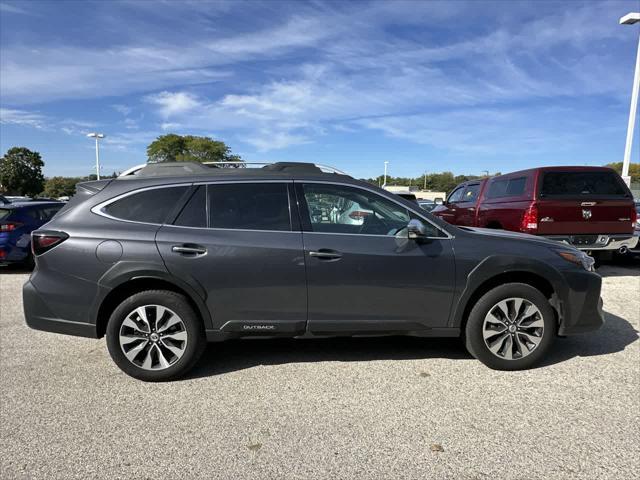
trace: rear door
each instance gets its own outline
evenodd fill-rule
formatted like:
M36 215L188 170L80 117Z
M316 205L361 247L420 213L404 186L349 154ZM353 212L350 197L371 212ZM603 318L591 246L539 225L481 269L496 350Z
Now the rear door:
M540 172L541 177L538 182L538 210L539 214L538 233L542 235L572 234L624 234L633 232L633 227L631 222L633 203L631 195L619 176L615 172L607 170L565 171L552 170Z
M374 192L353 186L315 182L295 183L304 231L305 258L307 269L308 301L308 329L315 334L407 332L446 326L454 289L454 260L451 239L423 217L422 221L432 230L432 238L419 242L408 239L406 226L411 217L419 217L404 206ZM340 210L352 211L355 207L359 211L371 212L359 222L352 222L348 216L340 214ZM337 215L330 214L337 209Z
M291 214L288 182L255 182L216 183L198 185L193 194L171 225L163 225L157 233L156 242L167 267L172 274L198 286L205 296L215 329L246 334L302 333L305 329L307 306L305 271L301 233L297 217Z

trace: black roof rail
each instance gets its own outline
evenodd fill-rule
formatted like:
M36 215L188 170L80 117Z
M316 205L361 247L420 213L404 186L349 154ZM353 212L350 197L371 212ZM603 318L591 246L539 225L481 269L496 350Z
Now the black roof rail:
M199 175L216 173L221 171L238 173L250 171L255 174L261 170L272 172L307 174L315 174L330 173L344 175L346 174L332 167L312 163L300 162L278 162L272 163L252 162L160 162L140 165L124 172L119 177L127 177L134 176L138 177Z

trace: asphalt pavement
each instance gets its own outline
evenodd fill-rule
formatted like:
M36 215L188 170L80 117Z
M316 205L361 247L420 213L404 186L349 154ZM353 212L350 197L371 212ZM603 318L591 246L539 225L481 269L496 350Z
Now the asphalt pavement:
M0 276L0 479L178 478L263 479L494 479L636 479L640 466L640 267L604 266L601 270L607 324L597 333L557 340L546 364L525 372L494 372L470 357L457 339L377 338L307 340L244 340L212 345L188 379L152 385L127 377L110 361L105 342L34 331L24 325L20 289L28 273L1 271Z

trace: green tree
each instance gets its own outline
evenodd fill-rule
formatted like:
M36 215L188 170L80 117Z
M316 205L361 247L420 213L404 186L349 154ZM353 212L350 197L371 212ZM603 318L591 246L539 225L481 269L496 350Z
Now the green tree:
M39 153L30 150L24 147L12 147L0 160L0 190L9 194L34 196L42 192L44 184L44 177L42 171L44 164Z
M640 183L640 163L630 163L629 168L629 174L631 178L631 183ZM616 162L605 165L613 169L620 174L622 173L622 168L623 162Z
M209 137L202 137L189 135L183 136L175 134L167 134L159 137L150 144L147 148L148 162L155 162L181 161L204 162L241 161L240 157L231 153L231 150L224 142L215 140Z
M43 195L47 197L55 198L63 196L71 196L75 194L75 190L76 184L83 180L80 178L74 178L68 177L57 176L46 179L45 183Z

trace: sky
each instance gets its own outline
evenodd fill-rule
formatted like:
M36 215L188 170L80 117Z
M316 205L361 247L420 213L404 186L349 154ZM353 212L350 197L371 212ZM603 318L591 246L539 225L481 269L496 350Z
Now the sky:
M85 135L94 130L105 134L100 151L104 174L146 162L146 145L165 133L205 135L225 142L246 161L306 161L331 165L359 178L379 176L388 160L390 176L414 176L447 170L459 174L481 174L483 170L505 172L542 165L599 165L622 160L623 155L639 26L618 25L619 17L639 8L637 0L617 1L302 1L73 1L0 0L0 151L21 145L42 153L45 175L80 176L95 172L94 143ZM640 160L638 133L631 161Z

